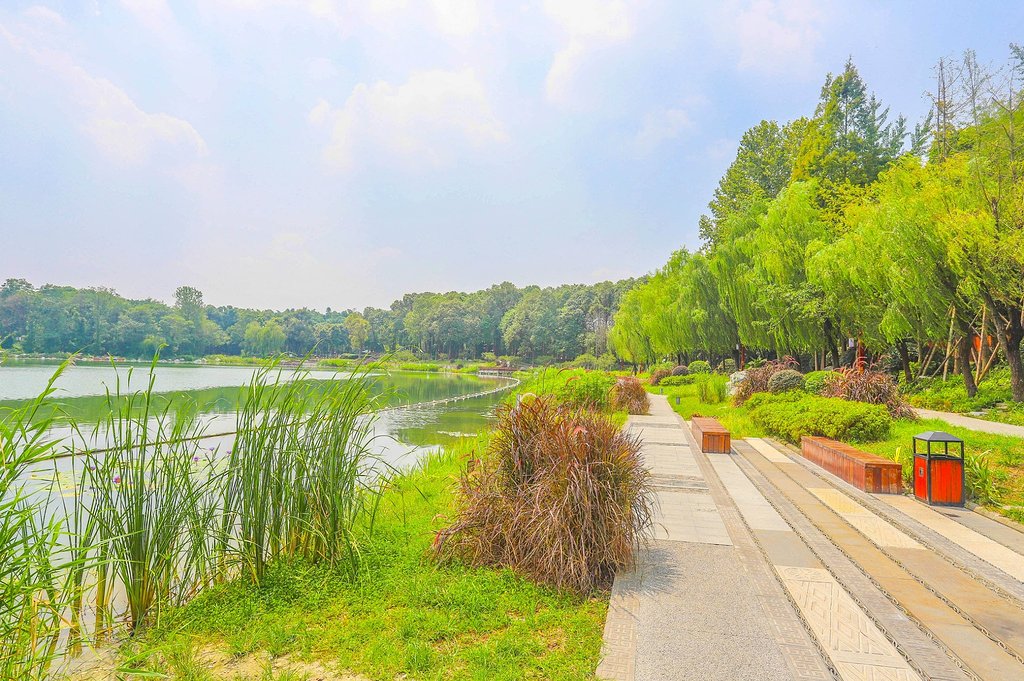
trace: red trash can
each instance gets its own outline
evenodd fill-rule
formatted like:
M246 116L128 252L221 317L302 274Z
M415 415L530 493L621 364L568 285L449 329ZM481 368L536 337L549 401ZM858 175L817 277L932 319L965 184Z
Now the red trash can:
M965 496L964 440L942 431L929 431L913 437L914 472L913 479L915 497L931 505L956 506L964 506ZM950 452L950 444L959 445L959 451ZM919 441L925 444L925 451L917 451ZM942 445L941 450L933 451L933 445Z

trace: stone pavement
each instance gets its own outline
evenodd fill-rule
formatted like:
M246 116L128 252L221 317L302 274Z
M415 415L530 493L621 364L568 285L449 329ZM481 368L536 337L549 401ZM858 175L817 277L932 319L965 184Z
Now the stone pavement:
M629 418L629 429L642 438L644 458L651 470L659 508L655 536L633 571L616 576L605 634L605 650L597 676L609 679L1024 679L1024 533L967 510L928 507L908 497L865 494L801 458L790 448L768 440L734 440L733 453L705 455L697 450L686 428L662 396L652 395L651 415Z
M916 412L923 418L943 420L950 424L971 430L995 434L1012 436L1024 438L1024 426L1020 426L971 417L960 414L915 408Z

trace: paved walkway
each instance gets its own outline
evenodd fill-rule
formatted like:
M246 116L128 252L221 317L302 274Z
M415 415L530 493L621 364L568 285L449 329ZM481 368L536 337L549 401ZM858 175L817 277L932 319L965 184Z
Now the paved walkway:
M1024 438L1024 426L1015 425L971 417L960 414L915 408L916 412L923 418L943 420L953 425L975 431Z
M629 429L641 437L645 459L652 471L660 509L655 537L634 571L616 576L605 634L605 653L597 676L622 681L665 679L1024 679L1024 533L962 509L933 509L907 497L865 494L804 460L790 448L768 440L735 441L731 455L699 453L684 426L663 397L652 395L652 415L630 418Z

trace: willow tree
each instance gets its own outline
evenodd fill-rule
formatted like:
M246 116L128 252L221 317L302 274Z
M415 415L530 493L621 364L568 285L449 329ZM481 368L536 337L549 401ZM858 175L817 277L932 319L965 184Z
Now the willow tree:
M634 366L643 365L652 362L656 357L645 322L642 305L642 299L645 294L641 286L632 289L624 294L621 300L619 309L615 316L615 321L608 333L609 349L621 360Z
M970 306L947 262L947 243L934 215L943 192L930 171L915 158L907 157L884 173L861 201L845 208L846 231L835 241L820 246L808 259L809 279L822 288L839 317L852 325L848 332L861 338L870 348L880 349L894 344L900 354L907 380L913 380L906 340L912 337L920 348L928 342L946 341L950 307L965 309Z
M747 346L772 348L780 353L829 349L838 366L840 334L835 311L827 307L824 292L807 278L806 260L808 249L831 241L831 232L818 207L816 181L794 182L774 200L763 207L755 204L745 214L734 216L729 222L729 237L714 250L710 266L718 282L721 293L736 324L740 340Z

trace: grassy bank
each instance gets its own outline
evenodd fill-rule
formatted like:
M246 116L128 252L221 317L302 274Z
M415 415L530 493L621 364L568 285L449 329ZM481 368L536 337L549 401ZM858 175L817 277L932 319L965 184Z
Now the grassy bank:
M454 511L454 493L462 459L450 450L427 460L420 468L396 479L383 495L373 537L361 545L361 570L357 578L325 565L314 566L301 562L275 563L260 589L238 580L212 588L187 605L169 613L139 641L121 651L121 668L172 674L176 678L194 681L228 678L246 670L270 674L269 678L346 678L345 671L374 679L414 678L423 679L590 679L598 660L607 601L602 597L580 599L535 585L504 570L470 568L457 563L439 565L427 556L433 537Z
M987 505L1020 522L1024 522L1024 448L1024 439L977 432L955 426L937 419L924 419L918 420L894 419L887 437L879 441L856 444L859 448L897 461L906 456L911 449L913 435L930 430L944 430L965 440L968 458L977 465L973 468L968 467L968 474L974 476L978 484L988 487L995 496L994 500L978 499ZM765 428L753 419L749 406L734 406L730 400L709 404L700 401L696 384L650 389L653 393L663 392L676 412L687 419L694 415L710 416L716 418L737 438L766 436Z

